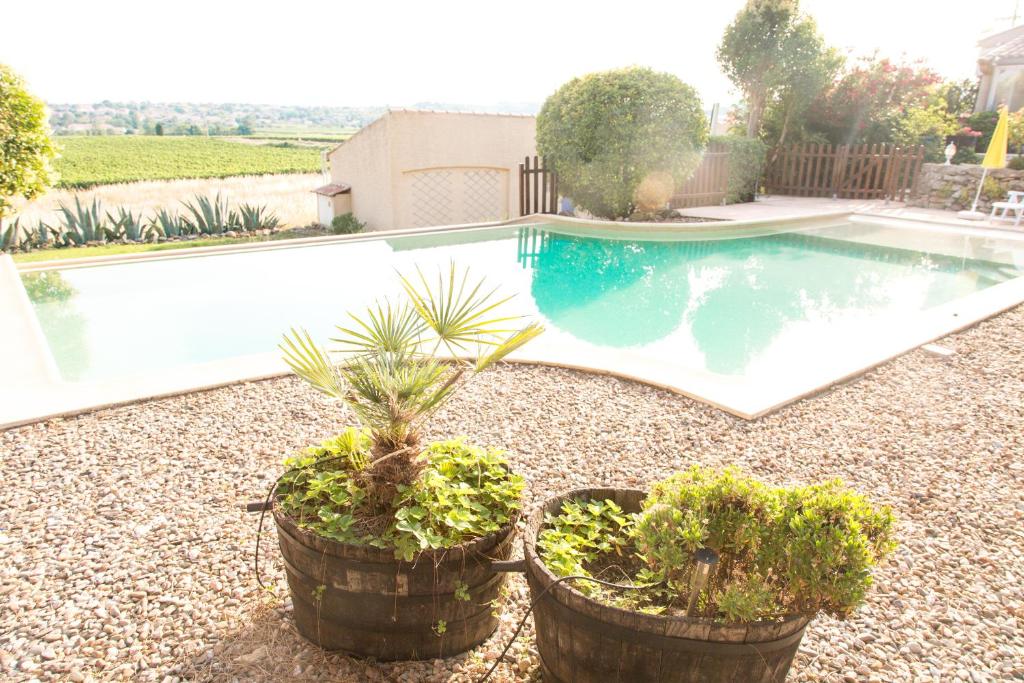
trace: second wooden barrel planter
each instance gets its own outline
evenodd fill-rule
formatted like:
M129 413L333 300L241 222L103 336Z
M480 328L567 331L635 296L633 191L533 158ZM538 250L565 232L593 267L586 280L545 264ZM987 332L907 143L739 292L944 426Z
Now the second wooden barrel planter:
M581 593L572 581L557 583L557 578L537 555L536 542L546 514L558 515L563 503L572 499L613 500L628 513L639 511L646 492L620 489L578 489L550 499L530 519L524 539L527 577L532 599L537 602L533 612L538 649L546 681L558 683L663 683L741 681L748 683L784 681L810 619L798 615L784 620L724 626L710 619L654 615L607 606Z
M274 515L293 603L296 628L307 639L322 648L385 661L427 659L449 656L469 649L484 641L498 626L492 602L498 598L507 574L492 571L491 560L506 560L510 554L514 537L514 522L505 526L498 533L447 549L421 552L412 563L396 559L392 550L338 543L297 527L292 519L275 506Z

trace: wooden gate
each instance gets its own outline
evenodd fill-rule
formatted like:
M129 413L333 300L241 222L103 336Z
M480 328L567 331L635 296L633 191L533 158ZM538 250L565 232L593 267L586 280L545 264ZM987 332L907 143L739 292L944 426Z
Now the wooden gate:
M537 156L533 156L531 166L531 157L527 156L519 166L519 216L534 214L558 214L558 189L557 174L552 170L547 168L542 159Z
M729 169L729 155L727 146L720 142L711 142L704 153L699 166L692 176L679 187L670 200L670 206L675 209L723 204L728 191Z
M837 145L805 143L778 148L770 153L765 179L766 193L813 197L833 197L855 199L881 199L903 201L907 199L923 161L924 147L903 148L885 144Z

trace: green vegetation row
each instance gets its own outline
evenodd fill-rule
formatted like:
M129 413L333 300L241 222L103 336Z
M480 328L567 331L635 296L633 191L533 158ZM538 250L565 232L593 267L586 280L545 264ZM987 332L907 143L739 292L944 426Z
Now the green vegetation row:
M731 624L783 618L795 614L813 616L820 611L843 619L862 603L872 582L871 569L895 549L894 518L888 506L874 507L867 498L850 489L839 479L807 486L779 487L767 485L742 473L738 468L715 469L696 466L654 484L639 513L627 514L613 500L574 500L564 503L559 515L549 515L537 541L540 557L556 576L592 576L613 566L626 573L639 590L622 591L583 581L577 589L609 605L656 614L686 614L698 552L709 547L719 555L716 572L690 614Z
M258 230L275 229L280 225L279 219L264 206L244 203L231 207L226 199L219 194L212 198L196 195L192 200L183 202L181 212L161 208L149 215L119 206L113 211L105 211L98 197L89 204L82 204L76 196L74 205L59 204L59 224L50 225L41 220L33 224L23 223L19 218L0 228L0 251L13 252L52 248L76 247L116 242L127 243L154 242L160 239L178 239L193 236L215 236L233 232L250 233Z
M317 172L320 168L320 148L287 144L251 144L205 137L124 136L76 136L59 138L60 157L53 164L59 176L58 186L69 188L88 188L96 185L151 180L168 180L188 178L219 178L233 176Z
M337 143L346 140L356 133L358 129L335 130L297 127L274 127L265 129L258 128L251 134L244 137L256 139L285 140L296 140Z

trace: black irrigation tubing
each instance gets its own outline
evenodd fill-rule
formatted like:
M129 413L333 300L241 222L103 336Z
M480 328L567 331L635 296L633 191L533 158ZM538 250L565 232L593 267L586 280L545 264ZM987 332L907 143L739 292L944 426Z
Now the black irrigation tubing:
M659 584L619 584L581 575L571 575L557 579L545 588L532 602L500 655L496 658L488 671L476 683L485 683L490 677L504 658L519 635L527 620L538 603L552 588L565 581L576 580L590 581L604 586L624 590L637 590L652 587ZM312 468L329 461L342 459L348 456L339 456L318 461L304 468L292 468L284 473L274 481L267 493L261 511L258 528L254 561L254 568L257 582L260 587L269 590L262 580L259 568L259 552L264 520L270 501L282 479L290 473Z
M260 544L265 515L271 499L279 484L280 477L273 482L264 501L260 516L257 534L256 545L254 559L254 566L256 581L260 588L267 590L271 590L263 582L260 574L259 563L259 558Z
M258 527L254 560L254 567L257 584L263 589L270 590L268 586L263 583L260 572L259 565L259 561L260 545L266 512L270 505L270 501L281 481L284 477L294 472L313 469L322 464L338 460L347 459L347 456L337 456L321 459L304 467L297 467L287 470L274 481L267 494L260 512L260 517Z
M478 679L476 683L485 683L490 677L504 658L520 633L525 624L527 619L541 599L553 588L564 581L577 580L589 581L609 587L626 590L635 590L653 587L660 584L617 584L588 576L578 575L572 575L558 578L550 584L533 600L501 654L496 658L490 668L482 677Z

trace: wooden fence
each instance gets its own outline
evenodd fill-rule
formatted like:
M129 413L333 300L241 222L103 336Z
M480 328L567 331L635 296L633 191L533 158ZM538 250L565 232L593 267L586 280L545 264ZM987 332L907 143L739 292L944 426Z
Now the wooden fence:
M537 156L531 157L527 156L519 166L519 208L520 216L535 214L557 214L559 201L557 175L554 171L547 168L542 159Z
M855 199L890 199L903 202L907 199L923 162L924 147L903 148L884 144L836 145L805 143L783 147L769 152L765 176L765 190L771 194L813 197L833 197Z
M700 164L691 177L683 183L670 200L670 206L675 209L722 204L728 192L729 170L729 155L727 145L719 142L711 142L705 151Z

